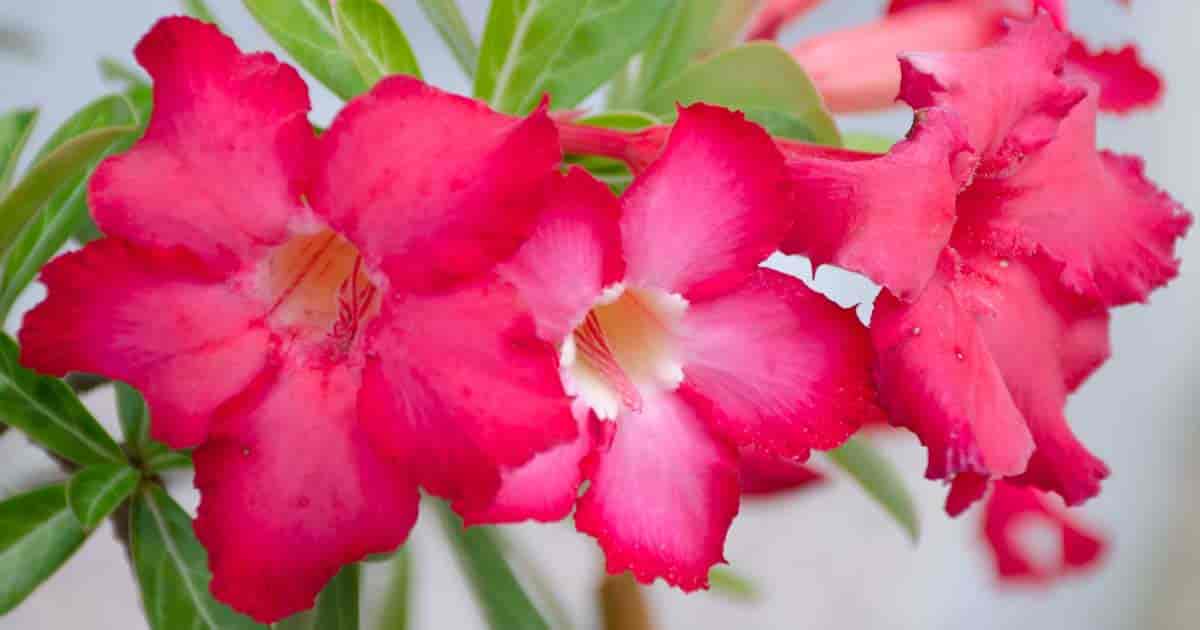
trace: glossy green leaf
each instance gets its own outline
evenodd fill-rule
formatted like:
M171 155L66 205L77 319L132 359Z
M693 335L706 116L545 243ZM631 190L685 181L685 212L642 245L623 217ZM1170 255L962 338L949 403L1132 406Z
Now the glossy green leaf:
M352 59L341 47L329 0L243 0L244 5L263 28L296 62L342 99L349 99L367 90L368 86L359 73Z
M444 531L451 542L460 565L491 628L498 630L548 630L549 626L513 574L491 529L479 526L464 530L461 520L445 503L437 503Z
M711 24L708 35L697 51L698 56L706 56L714 52L734 45L743 34L749 20L762 5L762 0L722 0L720 8Z
M828 456L831 461L854 478L870 497L877 501L901 526L915 543L919 538L920 528L916 507L911 496L894 466L867 442L859 438L852 438L839 448L829 452Z
M60 484L43 488L10 498L0 504L0 615L9 612L61 566L84 542L86 533L68 506L64 485Z
M711 592L738 601L754 601L760 598L759 590L756 584L747 577L743 576L724 566L717 566L710 569L709 578Z
M420 77L420 71L406 36L388 9L377 0L338 0L334 6L334 16L341 44L367 85L372 86L385 76L403 74Z
M387 589L378 625L378 630L408 630L411 619L412 593L412 571L413 565L410 551L407 546L403 546L391 557L391 576Z
M475 79L475 94L499 110L511 113L525 113L533 109L545 93L550 93L554 107L565 108L576 105L619 71L632 56L642 49L672 4L672 0L493 0L485 29Z
M138 135L132 128L140 122L140 116L131 100L123 95L112 95L94 101L82 109L60 126L39 153L39 160L43 160L70 141L92 130L118 127L127 128L127 132L116 136L76 170L60 174L58 182L51 182L54 189L31 220L26 225L9 250L0 279L0 317L6 316L19 295L33 279L38 271L88 220L87 181L95 168L104 157L127 149Z
M86 467L76 472L68 483L66 490L69 507L85 530L92 530L127 498L134 492L141 476L138 471L124 464L98 464Z
M446 43L456 61L468 77L474 77L479 54L478 47L473 38L456 0L418 0L418 4Z
M667 15L642 54L636 81L628 106L639 107L646 97L689 65L695 55L707 42L712 25L725 0L688 0L674 3Z
M124 462L124 457L119 447L82 404L72 390L62 380L34 373L18 364L18 346L8 335L0 335L0 420L26 433L29 437L62 457L82 465Z
M150 416L148 408L143 397L137 390L122 382L116 382L115 387L117 409L123 435L126 443L141 461L144 468L153 472L191 467L191 457L186 452L170 450L167 446L150 438L149 433Z
M785 112L748 107L741 109L748 119L762 126L774 136L815 143L822 143L820 133L802 118Z
M211 576L208 570L206 552L195 537L189 516L160 486L147 486L136 495L132 504L130 536L134 563L147 619L152 630L245 630L266 628L214 601L209 590Z
M204 0L181 0L181 4L187 14L196 19L216 25L219 24Z
M359 630L359 613L360 605L359 586L361 574L360 564L352 564L344 567L326 586L318 596L315 606L310 610L296 614L275 624L275 630Z
M18 234L36 214L66 186L70 186L78 176L86 172L97 159L109 153L132 133L137 127L123 125L97 128L82 133L65 142L36 162L22 180L0 200L0 255L7 256Z
M21 155L38 117L38 109L18 109L7 112L0 116L0 195L8 189L11 179Z
M665 116L673 115L676 103L687 105L700 101L754 113L771 112L788 116L810 129L816 142L832 145L841 144L835 121L825 109L818 93L804 71L787 52L774 43L755 42L717 53L689 67L649 96L644 104L646 111Z

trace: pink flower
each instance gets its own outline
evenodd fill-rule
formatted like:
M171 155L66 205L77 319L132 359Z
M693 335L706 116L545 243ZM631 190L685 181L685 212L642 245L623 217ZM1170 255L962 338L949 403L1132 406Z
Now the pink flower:
M497 505L468 520L508 520L530 502L544 509L539 517L550 521L567 515L582 479L590 481L574 515L578 529L596 537L606 553L609 572L629 570L644 583L659 577L686 590L705 587L710 566L721 561L725 534L739 506L739 448L752 448L764 456L803 460L811 450L838 447L861 423L878 415L868 377L871 353L867 336L852 310L843 310L791 277L760 267L793 222L789 180L782 156L764 131L737 114L711 106L697 105L682 109L663 150L618 201L603 185L577 169L561 180L534 234L502 272L531 303L541 337L560 346L562 379L582 426L581 438L511 470Z
M1060 29L1067 29L1066 5L1060 0L891 0L886 17L866 25L805 40L794 49L795 56L810 74L831 109L842 112L878 109L891 106L902 80L894 62L898 54L916 51L968 51L991 45L1005 33L1003 23L1006 18L1029 19L1040 10L1048 12ZM1120 113L1155 104L1162 94L1162 81L1155 72L1140 61L1136 48L1130 45L1116 51L1092 52L1082 40L1074 36L1065 61L1072 71L1088 76L1101 86L1100 107L1105 110Z
M998 481L985 504L983 515L984 538L992 555L997 576L1004 581L1044 584L1072 573L1096 567L1103 559L1107 544L1103 537L1072 519L1065 510L1035 489Z
M392 77L346 107L319 140L309 126L307 89L295 71L268 54L244 55L212 26L180 17L162 20L135 49L138 59L154 79L154 112L145 136L131 151L103 162L89 186L94 218L108 237L50 263L43 274L49 297L27 316L20 334L25 364L56 376L79 369L130 382L145 394L154 415L152 434L175 448L195 447L196 484L203 495L195 530L209 551L215 596L261 621L272 621L312 605L314 596L340 566L401 545L416 517L418 484L466 509L492 501L502 468L522 465L538 452L576 437L576 427L559 384L555 348L541 340L513 288L497 279L492 265L514 251L530 231L547 178L554 176L561 157L553 125L542 110L521 121L497 114L476 102L443 93L407 77Z
M856 159L792 155L800 199L838 219L824 230L797 231L784 248L858 270L886 287L876 302L871 325L880 398L894 423L911 428L929 449L928 477L950 479L969 474L985 479L1008 477L1059 494L1072 506L1096 494L1108 469L1076 440L1063 415L1064 400L1108 357L1107 308L1143 299L1177 274L1174 243L1187 230L1191 217L1143 177L1140 160L1095 150L1096 88L1086 80L1062 70L1069 41L1044 15L1031 23L1013 23L1011 32L992 47L972 52L910 55L902 59L901 97L919 111L912 136L886 156ZM972 179L961 179L961 145L954 143L956 121L962 121L975 168ZM924 162L929 176L914 184L911 173ZM956 487L960 511L972 493Z

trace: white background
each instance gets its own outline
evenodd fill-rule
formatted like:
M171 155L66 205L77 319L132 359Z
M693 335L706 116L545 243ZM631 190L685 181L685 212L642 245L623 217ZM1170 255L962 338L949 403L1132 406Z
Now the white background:
M939 511L943 488L919 479L924 454L908 439L888 447L916 490L924 519L923 541L914 548L880 511L847 482L769 505L745 505L729 536L727 555L736 570L757 580L763 595L755 604L735 603L713 594L684 595L659 586L651 590L655 611L663 628L888 628L922 630L946 628L1195 628L1200 618L1200 517L1197 413L1197 329L1200 245L1191 237L1180 247L1186 263L1181 277L1147 306L1119 309L1113 320L1114 357L1072 400L1067 411L1082 439L1114 469L1102 495L1082 509L1084 519L1100 525L1116 544L1103 572L1067 581L1047 591L997 587L979 539L975 513L952 522ZM1196 77L1200 4L1186 1L1139 0L1130 16L1105 0L1072 1L1076 29L1108 44L1135 37L1148 60L1165 72L1169 87L1165 103L1151 113L1102 123L1101 144L1147 157L1149 174L1192 210L1200 209L1200 183L1193 161L1200 152L1200 89ZM0 28L28 31L31 51L0 53L0 109L37 104L43 111L34 146L80 105L105 91L94 64L102 54L129 59L132 46L158 16L177 11L172 0L6 2L0 8ZM64 628L144 629L137 592L120 550L107 529L94 536L68 565L14 612L0 620L0 630L35 630ZM513 527L519 547L563 596L578 628L594 627L593 592L601 564L593 541L560 524ZM484 627L432 517L425 517L411 536L416 560L416 629ZM390 0L430 80L449 89L465 91L466 82L412 0ZM0 440L0 497L19 491L56 473L12 430ZM837 26L858 23L878 13L880 2L837 0L785 34L788 42ZM270 42L235 0L211 0L215 13L245 49L270 48ZM907 126L904 113L844 121L843 128L901 134ZM861 283L821 273L817 280L844 298L870 298ZM339 103L314 82L315 120L328 121ZM111 396L104 392L88 402L111 424ZM478 30L484 0L460 0ZM195 502L188 479L177 479L171 488L187 502ZM376 602L383 572L373 570L367 599Z

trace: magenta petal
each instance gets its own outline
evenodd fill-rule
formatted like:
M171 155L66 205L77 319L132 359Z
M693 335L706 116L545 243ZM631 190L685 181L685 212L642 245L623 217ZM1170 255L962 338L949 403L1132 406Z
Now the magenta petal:
M685 379L681 391L716 428L739 446L752 445L766 453L790 457L806 457L810 448L829 449L842 444L861 424L879 417L869 373L874 357L867 331L858 320L853 309L843 309L790 276L765 268L757 270L743 286L721 297L691 305L683 320L679 341L684 363Z
M148 247L185 247L216 268L227 271L247 267L267 247L285 240L288 223L304 214L301 198L309 176L309 163L315 139L306 117L309 107L307 88L295 70L265 53L245 55L214 26L187 18L163 18L137 46L136 56L154 80L154 108L145 136L128 152L105 160L89 183L90 207L102 231Z
M790 491L808 487L825 482L826 478L822 473L805 464L803 460L767 455L754 448L740 448L739 453L739 478L742 495L759 498L771 498Z
M900 98L915 109L938 106L951 110L965 122L970 145L980 157L979 174L985 178L1012 172L1028 156L1052 140L1060 122L1085 95L1085 90L1062 77L1062 69L1070 38L1058 30L1047 15L1039 15L1031 22L1010 22L1008 33L993 45L969 52L921 53L902 55L901 60L902 80Z
M1066 65L1069 71L1086 76L1100 86L1100 108L1105 111L1123 114L1138 108L1153 106L1160 100L1164 89L1163 80L1153 69L1143 64L1135 46L1128 45L1118 50L1105 50L1093 53L1080 39L1075 38L1068 52Z
M659 578L686 591L707 587L709 569L723 560L723 547L727 530L738 509L738 458L735 450L712 434L688 404L675 395L665 394L647 397L641 413L624 412L619 418L611 444L600 446L586 466L591 486L580 500L575 518L578 530L596 537L607 557L607 569L611 574L629 570L643 584Z
M737 113L703 104L682 108L661 156L633 183L624 196L621 225L628 282L634 286L652 287L683 295L691 301L735 289L776 248L791 223L790 186L782 155L766 132Z
M433 493L451 500L464 512L487 508L499 486L501 469L519 467L540 452L576 438L577 428L559 379L556 348L537 337L534 324L512 286L492 278L480 280L452 292L432 295L392 295L368 333L368 345L372 350L364 376L362 402L364 423L381 449L409 463L418 481Z
M1043 583L1061 577L1070 572L1094 567L1100 562L1107 546L1105 539L1076 522L1060 507L1052 505L1038 491L999 481L985 505L983 527L984 535L994 560L997 575L1003 580ZM1039 524L1057 530L1061 551L1057 558L1037 558L1034 550L1026 548L1020 539L1021 527Z
M342 566L374 553L389 552L404 542L417 516L417 491L402 466L377 454L355 408L359 377L350 367L315 367L292 364L283 368L277 379L266 379L223 410L209 440L195 452L196 484L203 496L195 526L197 534L208 550L214 596L262 622L271 622L312 606L317 593Z
M436 290L471 278L511 255L527 236L541 207L542 185L555 171L561 158L556 130L542 108L523 120L496 113L480 102L443 92L408 76L387 78L345 107L320 142L321 165L310 198L314 210L359 247L366 260L389 277L393 290Z
M1062 265L1061 280L1073 290L1102 300L1110 306L1145 300L1153 289L1163 286L1178 274L1179 262L1175 255L1175 245L1191 224L1191 216L1175 201L1144 178L1141 159L1096 151L1095 134L1097 104L1094 92L1063 121L1057 139L1029 159L1022 170L1003 180L977 182L961 199L960 210L970 228L998 254L1043 251Z
M194 447L205 439L213 411L224 401L246 387L269 362L274 351L269 332L260 324L261 305L234 292L198 258L182 250L166 251L143 250L117 238L105 238L56 259L44 268L41 277L47 288L47 299L27 314L20 332L22 363L36 370L60 376L71 371L95 373L130 383L144 393L153 415L152 436L176 448Z
M1079 442L1069 428L1063 411L1068 392L1080 383L1109 356L1108 315L1102 305L1064 290L1055 280L1051 264L1038 259L1010 260L974 255L956 289L975 316L991 357L998 367L1015 402L1027 422L1037 447L1021 480L1058 493L1071 505L1096 495L1101 480L1108 475L1108 468Z
M557 344L567 337L573 328L579 324L605 287L621 280L624 270L618 224L621 206L608 188L581 168L575 167L564 177L554 179L547 195L546 206L539 217L533 232L514 257L499 268L500 275L517 287L536 318L539 335L544 339Z
M976 318L953 287L958 263L949 256L945 257L936 276L919 300L907 305L884 290L877 299L870 329L878 355L876 377L881 401L893 423L913 431L930 452L926 476L932 479L949 478L964 472L1003 476L1023 472L1034 446L1024 418L988 350L987 342L977 324Z
M574 506L583 480L582 461L591 451L597 439L589 421L580 425L578 438L537 454L527 462L518 467L501 470L499 488L494 499L485 507L477 509L468 506L460 511L467 526L482 523L511 523L530 519L545 522L559 521L569 514Z
M955 222L957 194L970 177L973 165L960 121L951 113L937 108L919 111L909 137L896 145L888 154L871 159L843 160L814 157L793 157L788 163L796 189L796 202L800 207L797 222L781 248L784 252L807 255L816 266L831 263L867 276L906 300L915 298L934 273L941 250L945 247Z

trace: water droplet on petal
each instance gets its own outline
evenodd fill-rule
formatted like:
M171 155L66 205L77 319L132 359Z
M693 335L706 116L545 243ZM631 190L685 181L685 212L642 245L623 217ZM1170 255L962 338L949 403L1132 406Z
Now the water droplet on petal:
M919 327L913 327L910 333L914 336L919 336L921 333L922 329Z
M251 449L245 446L242 450L242 455L245 457L249 457L251 454Z
M960 351L959 351L955 353L956 358L960 361L964 360L964 354Z

